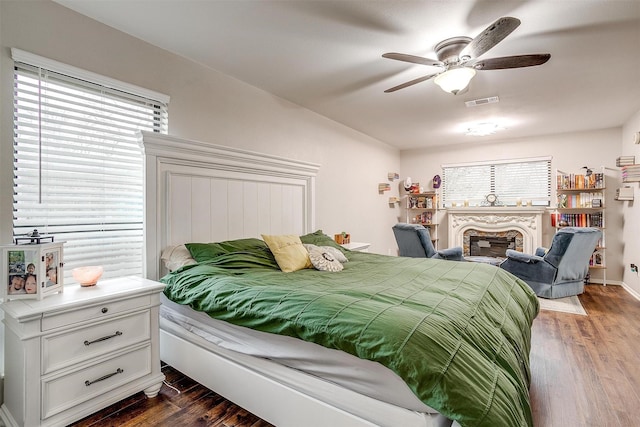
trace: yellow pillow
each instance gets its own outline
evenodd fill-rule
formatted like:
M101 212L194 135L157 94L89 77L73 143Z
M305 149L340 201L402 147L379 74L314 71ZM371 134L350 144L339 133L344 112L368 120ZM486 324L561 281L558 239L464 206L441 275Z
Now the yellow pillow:
M280 269L284 272L291 272L312 267L308 252L302 243L298 235L261 235L264 240L273 254Z

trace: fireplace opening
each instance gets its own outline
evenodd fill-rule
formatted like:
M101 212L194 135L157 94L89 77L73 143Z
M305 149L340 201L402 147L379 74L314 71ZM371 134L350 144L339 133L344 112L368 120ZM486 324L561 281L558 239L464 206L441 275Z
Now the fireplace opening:
M470 236L470 245L469 247L471 256L500 257L506 257L506 249L516 249L516 241L515 237L482 236Z

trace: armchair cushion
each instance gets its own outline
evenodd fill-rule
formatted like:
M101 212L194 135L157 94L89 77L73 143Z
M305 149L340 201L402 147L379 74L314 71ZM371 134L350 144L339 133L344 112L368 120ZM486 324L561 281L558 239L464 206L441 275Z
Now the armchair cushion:
M436 251L436 252L432 258L437 259L441 259L457 261L464 261L463 252L461 247L454 247Z
M540 256L527 254L513 250L507 248L506 252L506 256L512 260L531 264L544 261L544 259Z

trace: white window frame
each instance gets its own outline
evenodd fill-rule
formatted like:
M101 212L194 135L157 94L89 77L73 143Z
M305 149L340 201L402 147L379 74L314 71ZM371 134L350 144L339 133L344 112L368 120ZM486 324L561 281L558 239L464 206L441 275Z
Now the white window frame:
M490 205L486 199L489 194L497 195L497 205L504 206L516 206L529 204L533 206L542 207L550 207L552 178L551 169L552 156L543 157L497 160L443 165L442 207L465 206L485 206Z
M134 128L167 134L169 96L13 48L11 52L16 66L15 76L35 76L18 89L15 96L14 187L14 238L36 227L40 233L53 235L56 241L64 241L65 284L72 282L71 270L76 267L95 264L105 265L104 278L143 274L144 158ZM82 202L85 188L90 197L96 196L102 199L94 204ZM100 181L102 175L106 191L84 184L93 180ZM72 170L85 179L68 179ZM82 196L75 200L66 197L73 192ZM58 101L65 102L62 108L53 106ZM87 107L94 104L102 105L101 109ZM50 88L48 92L44 90L48 83ZM141 129L137 123L146 123ZM34 86L28 82L41 82ZM91 219L95 210L96 220ZM47 188L45 195L41 188Z

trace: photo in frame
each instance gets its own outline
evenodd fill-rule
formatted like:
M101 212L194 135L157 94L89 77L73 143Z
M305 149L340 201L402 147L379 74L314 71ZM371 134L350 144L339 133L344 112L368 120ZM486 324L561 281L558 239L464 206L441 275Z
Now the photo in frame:
M600 199L592 199L591 203L591 207L595 208L599 208L602 207L602 200Z
M38 275L40 264L39 251L25 247L24 249L18 248L5 250L6 254L4 258L6 263L5 267L8 272L6 279L6 294L8 299L34 298L38 298L41 291L41 285L39 285Z
M0 271L4 281L1 294L8 300L17 299L39 299L52 294L63 292L63 243L46 243L44 244L30 244L8 245L2 247L2 259Z

